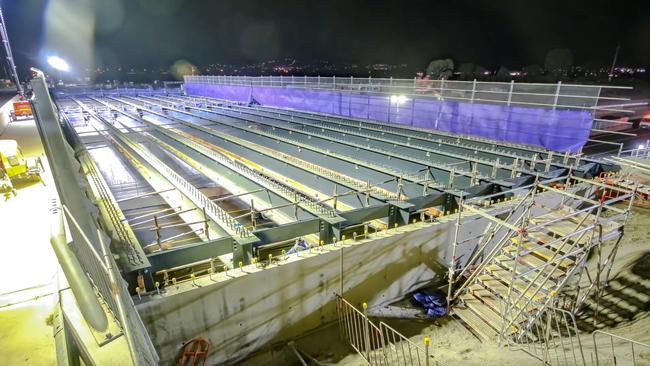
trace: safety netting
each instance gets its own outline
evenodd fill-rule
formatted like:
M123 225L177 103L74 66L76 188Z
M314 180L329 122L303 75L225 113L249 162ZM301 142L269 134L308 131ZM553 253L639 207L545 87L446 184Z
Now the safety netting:
M264 106L287 108L364 119L488 138L501 141L540 146L550 150L566 152L577 152L587 141L593 121L593 112L583 109L570 109L526 106L447 100L427 97L379 95L368 92L357 92L346 90L321 90L287 87L242 86L218 84L185 83L184 88L188 95L203 96L248 103L254 100Z

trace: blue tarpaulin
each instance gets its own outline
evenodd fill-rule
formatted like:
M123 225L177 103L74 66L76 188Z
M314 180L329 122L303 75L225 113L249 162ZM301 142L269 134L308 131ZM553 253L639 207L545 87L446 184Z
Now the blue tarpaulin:
M588 138L593 121L593 113L587 110L554 109L550 108L498 104L474 103L418 97L396 100L384 95L374 95L369 93L334 90L317 90L297 88L282 88L212 84L186 83L184 89L190 95L204 96L248 103L254 100L263 106L287 108L359 118L429 129L482 137L503 141L540 146L550 150L576 152L582 147Z
M445 297L434 292L430 293L419 291L412 294L411 304L418 306L423 307L427 316L430 317L437 317L444 316L446 312L446 302Z

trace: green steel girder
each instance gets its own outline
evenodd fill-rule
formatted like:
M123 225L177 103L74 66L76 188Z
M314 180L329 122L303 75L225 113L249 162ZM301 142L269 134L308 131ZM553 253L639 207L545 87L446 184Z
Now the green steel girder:
M248 148L245 143L231 137L218 131L189 122L151 110L143 106L140 106L133 103L117 100L133 106L154 115L173 121L214 136L228 140L245 148ZM347 187L353 189L359 189L359 188L346 181L341 180L318 172L319 171L305 170L306 172L317 175L324 179L335 183L343 187ZM299 169L304 170L305 168L290 161L280 159L279 162L292 165ZM387 197L380 196L373 192L370 192L370 196L377 200L385 201ZM267 154L263 149L258 152L268 156L273 159L278 159L278 157ZM189 114L187 115L198 117L190 113L174 109L175 112ZM207 120L207 118L199 117ZM251 131L249 131L255 133L257 132ZM227 126L231 125L225 124Z
M401 125L399 126L379 121L375 121L303 111L292 111L291 113L298 116L303 116L316 117L315 119L319 121L339 124L341 123L346 124L351 127L360 127L375 130L379 130L407 137L458 147L472 151L478 150L493 154L497 154L507 157L523 159L529 162L533 159L531 153L536 154L544 155L550 152L540 147L532 146L527 146L511 143L491 140L483 138L447 133L443 131L419 128ZM241 103L227 101L206 97L200 97L197 99L206 102L225 102L232 105L241 106ZM556 153L554 157L555 164L561 167L569 167L562 162L564 156ZM264 106L258 109L286 112L286 109ZM186 97L180 98L172 97L177 100L196 99L198 97ZM427 134L425 139L422 134ZM436 136L436 139L430 139ZM506 147L511 150L505 150Z

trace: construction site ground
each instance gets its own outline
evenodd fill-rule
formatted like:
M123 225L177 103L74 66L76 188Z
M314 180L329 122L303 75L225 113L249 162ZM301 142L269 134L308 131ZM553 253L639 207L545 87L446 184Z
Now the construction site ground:
M42 176L45 183L28 183L17 186L17 196L11 196L6 202L4 197L0 197L0 226L2 234L0 238L0 276L3 280L0 287L0 350L4 351L2 365L56 365L56 354L53 329L49 321L57 299L59 265L49 242L50 232L49 221L50 198L57 195L34 121L34 119L9 123L0 138L17 140L26 157L42 157L46 172Z
M579 327L586 332L581 338L587 364L591 362L592 339L589 333L595 329L600 329L644 343L650 343L650 255L650 209L634 207L630 218L625 226L625 231L609 281L610 286L606 288L600 302L600 310L596 327L594 324L593 309L587 309L576 316ZM481 342L458 321L447 316L433 320L409 320L381 319L409 337L414 343L422 345L425 336L430 337L430 352L446 365L522 365L535 360L525 352L501 347L496 343ZM334 364L340 366L366 365L359 354L351 353ZM637 365L650 365L650 352L641 349L637 351ZM603 252L609 252L608 247L614 245L614 241L607 241Z

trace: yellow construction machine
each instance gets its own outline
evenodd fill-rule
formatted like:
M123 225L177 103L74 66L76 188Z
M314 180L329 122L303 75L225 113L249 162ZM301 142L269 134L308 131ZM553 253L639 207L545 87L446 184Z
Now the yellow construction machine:
M4 179L4 181L9 180L14 185L19 181L40 181L41 179L40 173L44 170L40 158L26 158L24 157L20 148L15 140L0 140L0 168L3 172L0 175L3 176L0 180Z

